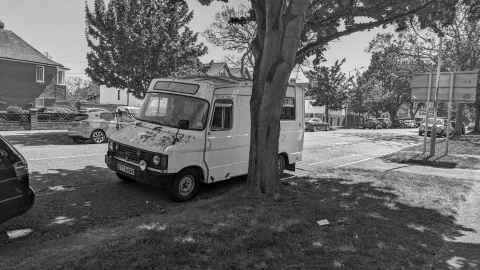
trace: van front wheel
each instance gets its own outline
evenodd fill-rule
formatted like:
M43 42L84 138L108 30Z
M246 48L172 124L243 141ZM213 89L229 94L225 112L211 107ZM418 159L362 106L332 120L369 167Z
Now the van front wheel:
M178 173L172 181L170 185L170 195L173 200L179 202L190 200L192 198L198 193L199 185L199 178L198 174L195 170L191 169L187 169Z

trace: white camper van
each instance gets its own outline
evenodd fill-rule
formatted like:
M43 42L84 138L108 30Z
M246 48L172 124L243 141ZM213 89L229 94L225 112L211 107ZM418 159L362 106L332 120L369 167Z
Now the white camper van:
M136 119L135 124L122 127L110 134L106 163L122 180L144 182L152 184L168 183L173 200L186 201L196 195L200 182L211 183L225 180L233 177L247 174L248 168L250 137L250 103L252 88L252 82L213 77L194 77L178 79L156 79L152 81ZM304 135L304 94L302 89L289 85L283 105L279 149L279 170L295 170L295 163L302 159L302 154Z

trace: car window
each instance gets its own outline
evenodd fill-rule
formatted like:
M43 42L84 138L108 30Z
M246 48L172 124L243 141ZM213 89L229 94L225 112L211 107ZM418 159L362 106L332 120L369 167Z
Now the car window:
M282 104L280 120L294 120L296 119L295 108L295 98L291 97L285 97Z
M103 113L99 113L101 114L99 115L101 119L108 121L110 121L114 120L114 115L113 113L101 112Z
M19 161L17 156L13 153L9 146L1 139L0 140L0 162L5 168L5 166L9 166L14 163L18 161Z
M229 130L232 128L233 116L233 100L224 99L222 100L216 100L215 102L213 115L212 119L211 130L219 131L220 130Z

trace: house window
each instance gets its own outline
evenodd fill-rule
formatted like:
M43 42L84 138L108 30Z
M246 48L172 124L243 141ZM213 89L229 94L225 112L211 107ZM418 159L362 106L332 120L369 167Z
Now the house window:
M117 100L120 101L120 97L121 91L119 90L117 90Z
M44 83L45 81L45 70L44 66L36 66L36 82L40 83Z
M57 85L65 85L65 71L63 70L57 70Z
M291 97L285 97L283 101L280 120L295 120L296 116L295 111L295 98Z
M233 104L232 100L227 100L224 99L220 100L216 100L215 103L214 109L211 126L211 130L220 131L225 130L229 130L232 128L233 120Z

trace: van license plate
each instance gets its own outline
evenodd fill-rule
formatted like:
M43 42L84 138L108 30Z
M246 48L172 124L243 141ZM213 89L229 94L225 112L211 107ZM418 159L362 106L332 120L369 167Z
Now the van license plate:
M122 164L117 164L117 167L118 171L131 175L135 175L135 169L124 165Z

